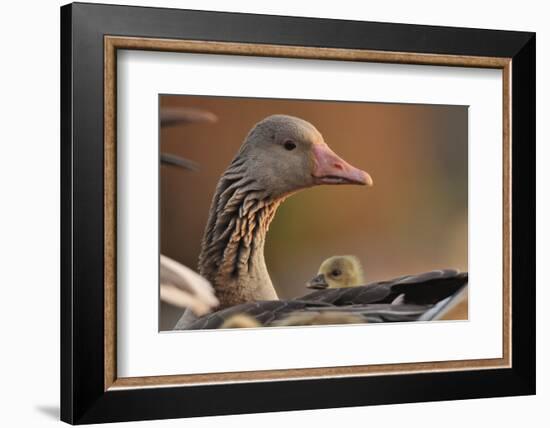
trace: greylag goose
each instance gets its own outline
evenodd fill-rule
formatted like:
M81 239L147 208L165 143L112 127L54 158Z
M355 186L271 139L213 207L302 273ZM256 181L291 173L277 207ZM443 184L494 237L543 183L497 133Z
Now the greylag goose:
M220 179L213 198L199 256L199 272L212 283L220 303L220 309L252 301L278 299L264 260L264 245L267 231L278 207L287 197L303 189L322 184L347 184L372 185L372 180L367 173L350 165L331 150L315 127L305 120L285 115L272 115L256 124L249 133L237 154Z
M421 275L404 277L397 280L360 287L320 290L296 300L280 301L270 279L264 257L264 244L269 225L279 205L289 196L301 190L321 184L337 185L341 184L372 185L372 179L367 173L349 164L332 151L316 128L306 120L284 115L272 115L257 123L248 134L237 154L219 180L212 202L199 257L199 271L213 286L220 305L218 311L195 320L185 312L174 329L218 328L231 316L241 313L250 315L263 325L270 325L298 311L335 312L358 313L367 321L416 320L436 304L452 295L467 282L467 275L452 271L439 271ZM401 304L390 305L398 296Z
M334 256L329 258L322 262L316 276L306 283L306 287L313 289L338 288L352 287L365 284L364 280L363 271L361 264L357 257L350 255Z

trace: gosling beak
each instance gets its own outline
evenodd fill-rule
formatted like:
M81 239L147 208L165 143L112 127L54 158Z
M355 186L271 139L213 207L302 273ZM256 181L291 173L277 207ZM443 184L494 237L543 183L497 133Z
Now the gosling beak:
M319 143L313 145L312 149L313 153L314 163L313 175L316 184L352 184L372 186L373 181L369 174L351 165L334 153L327 144Z
M326 282L324 274L319 274L306 283L306 287L312 289L324 289L328 288L328 283Z

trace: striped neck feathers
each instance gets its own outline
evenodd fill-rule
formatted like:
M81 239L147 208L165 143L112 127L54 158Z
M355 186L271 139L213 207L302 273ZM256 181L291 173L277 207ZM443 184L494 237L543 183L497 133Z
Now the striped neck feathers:
M277 209L284 197L274 198L254 180L247 176L245 162L237 157L224 173L219 182L211 206L209 216L202 243L202 249L199 259L199 272L213 284L217 296L220 301L220 309L242 303L259 300L276 300L277 296L266 267L264 256L264 247L267 231Z

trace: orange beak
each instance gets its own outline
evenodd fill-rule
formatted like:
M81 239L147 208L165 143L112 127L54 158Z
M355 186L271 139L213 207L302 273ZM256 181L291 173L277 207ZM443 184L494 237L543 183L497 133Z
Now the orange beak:
M313 176L315 179L316 184L351 184L373 186L373 181L369 174L349 164L330 149L328 145L322 143L313 145L312 149L314 161Z

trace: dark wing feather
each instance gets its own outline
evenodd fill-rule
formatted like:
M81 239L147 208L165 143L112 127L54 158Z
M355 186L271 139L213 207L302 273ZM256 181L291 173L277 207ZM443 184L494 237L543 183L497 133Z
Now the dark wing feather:
M401 305L381 304L368 304L364 305L358 305L334 307L319 307L321 308L306 307L301 311L311 313L333 312L354 314L362 317L364 321L369 323L388 322L397 322L416 321L433 306L431 305L411 305L405 304Z
M294 300L300 300L329 303L336 306L344 306L357 304L382 303L391 303L391 288L383 283L374 283L369 285L354 287L319 290L297 298Z
M455 272L454 274L443 275L438 277L433 277L422 281L414 282L400 282L392 286L392 291L398 295L403 294L405 303L424 304L435 304L440 301L454 295L467 286L468 280L468 274Z

